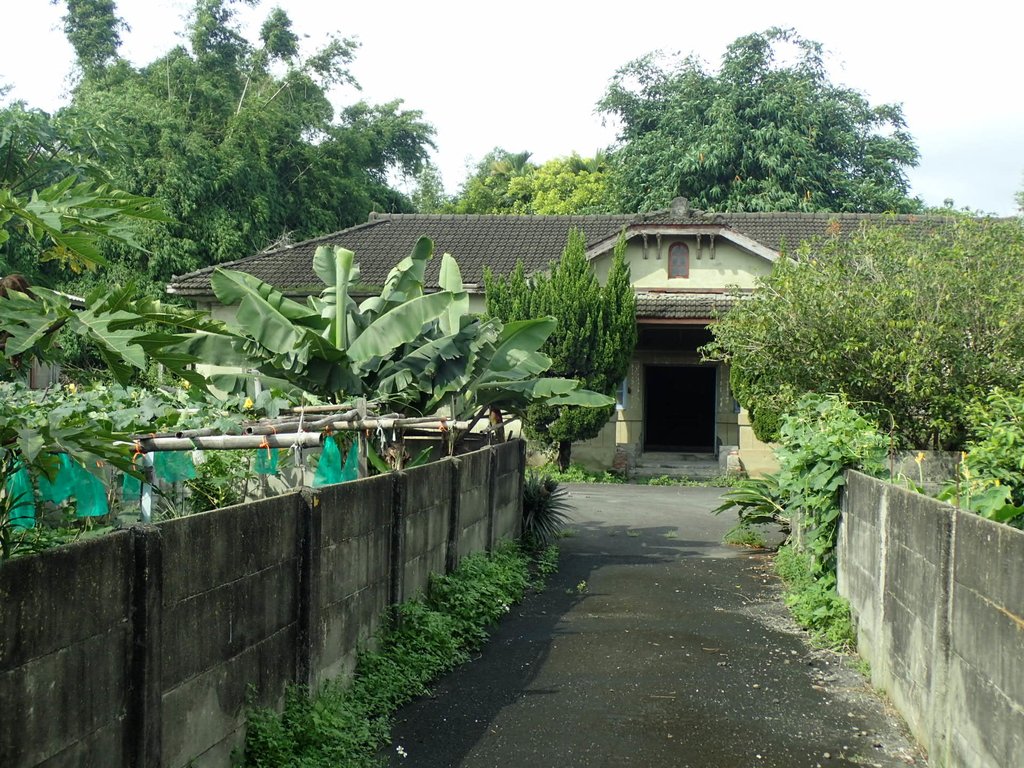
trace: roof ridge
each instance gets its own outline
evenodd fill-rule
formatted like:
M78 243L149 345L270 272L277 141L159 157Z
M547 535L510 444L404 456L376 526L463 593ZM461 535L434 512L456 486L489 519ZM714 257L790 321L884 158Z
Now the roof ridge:
M635 219L638 214L543 214L475 213L471 214L449 213L424 214L420 213L383 213L375 212L370 214L371 218L370 223L392 220L425 221L438 220L464 220L473 221L490 220L511 221L536 220L551 221L564 220L568 221L581 219L594 221L603 220L608 221L624 219Z

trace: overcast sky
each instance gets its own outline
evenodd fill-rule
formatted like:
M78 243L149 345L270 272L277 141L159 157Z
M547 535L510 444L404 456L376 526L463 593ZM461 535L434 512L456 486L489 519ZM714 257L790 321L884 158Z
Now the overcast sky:
M1017 213L1013 195L1024 186L1024 100L1020 95L1019 21L1005 1L979 0L946 12L934 5L925 12L917 3L869 0L845 4L778 0L774 2L684 3L647 2L612 3L522 0L513 3L457 2L345 2L341 0L280 0L243 13L255 29L272 6L282 5L309 47L322 43L328 31L358 38L362 45L352 69L363 88L362 97L376 103L401 98L437 128L437 162L449 191L457 190L469 164L497 145L512 151L531 151L536 162L571 153L590 155L615 141L614 127L602 125L593 108L617 67L653 49L694 53L716 66L727 44L739 36L774 26L794 27L803 36L825 44L832 81L863 91L872 104L900 102L921 154L920 166L910 172L913 193L935 206L952 197L956 204L1002 215ZM44 0L22 0L5 11L6 25L0 36L0 82L15 86L8 96L51 112L65 100L74 56L59 27L63 8ZM117 0L118 11L131 27L121 53L138 65L147 63L178 42L192 0ZM357 98L352 90L335 93L338 107Z

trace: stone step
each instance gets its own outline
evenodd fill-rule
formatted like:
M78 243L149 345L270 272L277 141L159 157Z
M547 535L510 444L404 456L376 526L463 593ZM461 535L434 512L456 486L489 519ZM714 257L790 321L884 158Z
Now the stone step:
M634 476L644 478L665 476L675 478L708 479L716 477L724 473L718 460L711 454L691 454L658 452L641 454L638 458L633 472Z

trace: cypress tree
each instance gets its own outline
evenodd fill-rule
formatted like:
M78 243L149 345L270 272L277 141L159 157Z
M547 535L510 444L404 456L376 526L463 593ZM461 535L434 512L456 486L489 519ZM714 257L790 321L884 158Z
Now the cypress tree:
M583 233L575 229L570 232L561 260L551 263L549 275L539 274L527 279L522 263L507 277L496 277L488 271L485 280L488 313L506 322L550 315L558 321L558 326L541 351L551 357L553 362L548 375L580 380L583 387L610 395L627 372L636 342L635 298L624 256L625 243L622 238L617 245L606 285L602 288L586 257L586 245ZM614 408L585 408L537 404L528 408L524 425L528 436L558 447L558 464L563 470L570 465L572 443L596 437L611 418Z

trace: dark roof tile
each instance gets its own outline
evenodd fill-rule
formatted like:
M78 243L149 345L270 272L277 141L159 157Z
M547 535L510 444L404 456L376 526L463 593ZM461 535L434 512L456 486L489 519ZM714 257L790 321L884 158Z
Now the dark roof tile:
M459 263L466 284L481 284L486 266L498 274L508 274L520 258L528 271L540 270L561 256L570 228L581 228L588 243L613 242L616 234L629 226L685 225L726 227L777 252L794 249L803 241L832 234L851 234L863 223L924 228L935 226L943 217L903 216L868 214L790 213L728 213L718 214L696 211L680 216L667 211L633 215L555 216L372 214L367 223L282 248L267 251L221 265L253 274L287 293L299 294L319 291L321 284L311 267L317 246L339 244L356 252L363 283L380 286L394 265L408 255L419 236L427 236L435 241L435 254L451 253ZM211 267L173 278L168 291L186 295L209 295ZM440 260L435 257L427 267L426 284L436 287Z
M726 311L735 304L736 299L728 294L705 294L662 292L641 292L636 295L637 307L636 315L638 319L713 319Z

